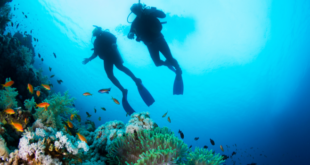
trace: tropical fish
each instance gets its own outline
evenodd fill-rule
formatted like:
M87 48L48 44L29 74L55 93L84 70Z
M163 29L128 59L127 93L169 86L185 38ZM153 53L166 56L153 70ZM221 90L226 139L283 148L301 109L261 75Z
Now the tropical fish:
M53 68L49 67L49 71L53 70L51 69Z
M91 115L87 112L86 111L87 117L91 117Z
M171 120L169 116L168 118L168 122L171 123Z
M81 163L82 163L82 159L80 158L78 158L78 162Z
M40 52L39 54L38 52L38 57L41 58Z
M72 104L73 107L75 107L75 104Z
M184 135L182 131L180 129L178 133L180 133L181 138L184 139Z
M110 137L111 142L116 136L117 138L117 132L115 130L114 134ZM135 131L135 130L134 129L134 131Z
M17 29L19 26L19 22L16 27Z
M223 145L220 145L220 149L224 152L224 150L222 146Z
M189 148L193 147L192 146L191 144Z
M195 137L194 139L196 142L199 138L200 137Z
M71 114L70 119L73 120L75 115L76 114Z
M64 127L67 133L68 129L67 131L67 126L65 124Z
M77 133L78 137L80 140L85 142L86 144L87 142L87 141L85 137L79 133Z
M28 83L27 89L28 89L31 94L33 94L33 86L32 85Z
M42 57L41 59L42 63L44 60Z
M50 86L46 84L41 84L46 90L50 90Z
M76 114L76 117L79 122L81 122L81 118L80 115Z
M14 83L14 81L10 80L12 81L9 81L4 84L2 84L2 87L9 87L13 85Z
M97 92L101 93L105 93L109 94L109 93L111 89L112 88L108 88L106 89L102 89Z
M102 107L101 108L102 110L106 111L106 108Z
M13 109L9 108L3 111L7 114L11 114L9 115L15 114L15 111Z
M25 18L27 18L27 15L25 15Z
M64 81L61 80L57 80L58 84L60 84Z
M36 92L37 97L40 97L40 91L38 89Z
M213 145L215 145L215 142L211 139L210 138L210 143Z
M96 109L94 107L94 111L96 114Z
M56 58L56 54L53 52L55 58Z
M36 41L36 38L34 38L34 41Z
M52 78L56 75L51 75L50 78Z
M13 22L11 22L11 26L13 27Z
M16 10L15 6L14 8L14 12Z
M118 100L112 97L112 99L115 103L119 105L120 104Z
M207 149L209 147L205 145L203 148Z
M45 108L46 111L47 109L50 105L49 103L45 102L37 104L36 103L36 107Z
M38 38L37 41L38 43Z
M167 115L168 111L167 112L161 117L165 117Z
M23 129L22 124L16 122L15 124L12 120L10 124L18 131L21 132L23 132Z
M28 118L25 118L24 121L27 125L28 122Z
M231 156L236 155L236 152L233 152Z
M229 158L229 156L223 154L222 157L223 157L222 160L225 160Z
M68 119L67 123L69 127L69 128L73 128L73 125Z
M24 15L24 12L21 13Z
M101 117L99 117L99 121L101 121Z
M82 95L87 96L91 96L93 94L88 93L90 92L86 92Z

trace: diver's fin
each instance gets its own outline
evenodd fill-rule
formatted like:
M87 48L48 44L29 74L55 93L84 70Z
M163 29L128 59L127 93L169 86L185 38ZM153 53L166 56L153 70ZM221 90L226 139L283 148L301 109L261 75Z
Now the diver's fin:
M147 106L151 106L155 101L151 94L150 93L142 84L142 83L138 85L138 90L140 94L141 97Z
M122 104L125 111L130 115L135 112L129 104L127 100L127 91L126 93L123 97L122 100Z
M173 89L173 94L176 95L183 95L183 91L184 89L182 76L181 74L177 74L175 78Z

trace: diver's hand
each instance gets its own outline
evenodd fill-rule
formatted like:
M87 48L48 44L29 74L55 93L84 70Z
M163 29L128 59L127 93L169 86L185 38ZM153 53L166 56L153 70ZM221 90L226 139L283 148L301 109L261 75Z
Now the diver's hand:
M133 32L129 32L127 36L129 39L134 39L134 33Z
M86 57L82 63L84 64L84 65L88 63L90 60L87 58Z

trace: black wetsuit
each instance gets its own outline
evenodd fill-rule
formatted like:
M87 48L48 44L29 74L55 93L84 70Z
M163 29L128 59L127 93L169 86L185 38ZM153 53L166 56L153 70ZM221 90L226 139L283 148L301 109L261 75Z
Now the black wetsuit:
M94 53L98 55L102 59L106 62L112 63L115 64L122 64L123 62L123 60L117 48L116 43L116 37L112 34L111 33L106 31L102 31L96 38L94 42Z

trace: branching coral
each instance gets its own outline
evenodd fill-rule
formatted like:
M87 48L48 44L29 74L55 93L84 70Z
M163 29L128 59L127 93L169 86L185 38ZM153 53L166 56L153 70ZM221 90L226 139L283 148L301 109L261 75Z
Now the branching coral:
M144 162L148 162L151 160L155 162L166 163L178 163L182 162L186 155L188 148L186 144L165 128L161 130L163 128L155 128L155 130L145 130L132 133L126 133L125 136L117 138L109 147L108 150L109 154L107 155L108 161L112 164L131 164L138 163ZM156 155L160 155L160 152L164 156L154 156ZM143 155L141 160L141 155Z
M72 103L73 105L74 98L70 98L68 92L65 92L63 96L59 93L58 94L54 94L48 99L44 100L44 102L46 102L50 104L47 111L43 108L38 108L37 107L36 112L34 115L36 119L41 119L43 124L51 127L56 128L59 130L63 127L61 117L61 115L77 114L77 110L74 108L72 108Z
M153 129L157 127L157 125L150 117L150 116L149 112L142 112L140 113L134 113L130 116L131 118L126 126L126 133L134 133L134 131L138 131L146 129L149 130Z
M15 98L18 94L18 91L17 93L16 88L10 87L6 87L5 89L1 90L0 91L0 107L1 109L12 108L16 108L17 106L17 102Z
M204 149L196 148L194 152L190 152L187 157L187 160L186 164L181 164L184 165L219 165L219 164L224 162L223 157L218 154L213 154L212 150L208 151L210 150Z
M26 109L27 109L30 113L32 109L36 106L36 103L33 96L31 100L28 99L24 101L24 105Z

